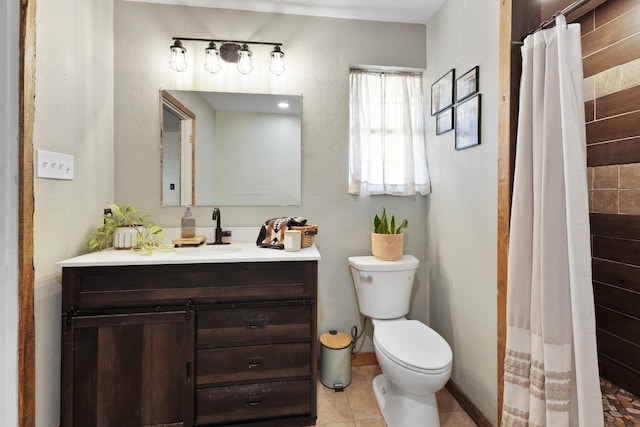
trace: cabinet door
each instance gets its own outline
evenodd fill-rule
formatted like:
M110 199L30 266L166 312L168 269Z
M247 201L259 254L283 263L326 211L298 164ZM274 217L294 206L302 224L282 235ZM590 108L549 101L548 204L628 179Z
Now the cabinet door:
M68 330L63 327L62 348L62 406L61 417L62 427L80 426L111 427L142 426L193 426L193 374L194 334L193 319L184 312L166 312L162 313L145 313L74 317Z

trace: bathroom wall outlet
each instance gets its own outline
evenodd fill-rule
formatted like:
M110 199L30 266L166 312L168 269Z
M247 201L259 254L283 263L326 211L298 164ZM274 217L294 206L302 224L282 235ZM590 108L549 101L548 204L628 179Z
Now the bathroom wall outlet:
M73 180L74 176L74 157L71 155L46 151L44 150L36 150L36 178L44 178L66 180Z

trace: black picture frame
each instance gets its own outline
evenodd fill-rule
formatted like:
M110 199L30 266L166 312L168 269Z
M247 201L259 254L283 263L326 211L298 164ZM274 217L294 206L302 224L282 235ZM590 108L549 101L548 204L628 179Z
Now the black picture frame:
M475 66L475 67L465 73L460 77L456 81L455 88L456 98L456 102L460 102L470 97L475 94L479 92L479 66Z
M455 109L455 150L461 150L479 145L481 142L480 125L481 121L481 94L480 93L468 98L463 102L457 105Z
M441 135L450 131L453 130L453 121L454 107L449 108L442 111L436 115L436 123L435 127L436 131L436 135Z
M452 69L431 85L431 115L433 116L442 111L452 106L454 102L455 69Z

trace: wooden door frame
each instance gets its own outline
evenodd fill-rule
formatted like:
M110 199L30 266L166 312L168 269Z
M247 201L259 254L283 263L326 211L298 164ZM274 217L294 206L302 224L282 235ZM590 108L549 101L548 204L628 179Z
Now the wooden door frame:
M506 339L506 305L507 271L508 242L510 211L511 176L510 163L511 154L510 133L510 80L511 58L511 2L507 0L502 0L500 11L499 98L498 149L498 180L497 245L497 396L498 400L497 405L498 425L501 424L502 409L504 386L503 382Z
M181 193L180 200L180 204L194 206L195 204L195 149L196 127L196 115L186 106L166 90L161 90L160 93L161 141L162 150L164 147L164 127L162 123L163 111L165 106L171 109L180 118L180 176L181 180L180 189ZM183 203L183 192L185 171L183 167L186 160L190 161L191 169L189 173L190 185L189 197L191 201L190 203ZM190 137L188 141L183 141L183 132L186 120L191 123L185 125L190 127ZM183 155L185 151L183 144L189 144L190 157L189 159L183 159ZM161 176L161 188L164 193L164 173ZM161 156L162 168L162 172L164 169L164 162Z
M19 285L18 364L18 421L20 427L35 427L35 383L36 379L35 360L34 284L33 245L33 224L34 202L33 173L33 143L35 84L35 44L36 34L35 30L36 0L20 0L20 69L19 92L19 235Z

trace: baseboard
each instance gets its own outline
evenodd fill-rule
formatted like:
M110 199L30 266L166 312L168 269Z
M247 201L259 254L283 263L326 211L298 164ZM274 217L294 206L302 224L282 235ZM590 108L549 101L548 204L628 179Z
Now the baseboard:
M493 424L489 420L475 405L453 380L449 380L445 387L458 402L465 411L476 423L479 427L493 427Z
M374 352L359 352L352 355L352 366L378 365L377 360Z

